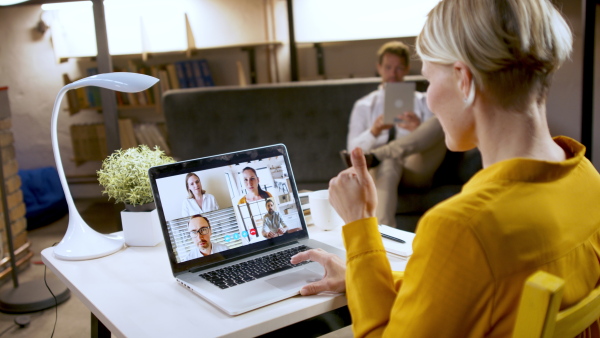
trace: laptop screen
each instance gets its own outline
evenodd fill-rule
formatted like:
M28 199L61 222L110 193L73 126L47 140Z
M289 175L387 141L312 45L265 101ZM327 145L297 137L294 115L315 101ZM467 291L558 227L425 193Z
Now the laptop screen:
M174 273L184 271L194 267L208 266L300 238L307 237L306 227L286 148L282 144L197 159L151 168L149 174L168 253Z

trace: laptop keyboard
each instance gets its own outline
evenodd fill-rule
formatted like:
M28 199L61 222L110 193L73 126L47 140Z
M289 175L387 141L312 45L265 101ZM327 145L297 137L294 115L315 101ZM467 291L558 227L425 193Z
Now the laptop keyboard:
M302 262L294 265L290 263L291 257L300 252L311 249L308 246L302 245L285 250L233 265L198 275L201 277L222 289L224 289L260 278L282 271L309 263L310 261Z

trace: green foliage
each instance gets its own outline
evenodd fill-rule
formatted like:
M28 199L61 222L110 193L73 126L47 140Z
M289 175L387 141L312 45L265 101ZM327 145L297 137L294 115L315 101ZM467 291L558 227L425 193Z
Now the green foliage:
M165 155L163 151L157 146L152 151L147 145L140 145L140 146L123 150L117 150L103 161L101 169L97 171L99 183L106 189L101 192L108 195L110 199L115 199L115 203L121 202L132 205L139 205L153 202L153 198L148 173L148 169L153 166L162 165L175 162L171 157Z

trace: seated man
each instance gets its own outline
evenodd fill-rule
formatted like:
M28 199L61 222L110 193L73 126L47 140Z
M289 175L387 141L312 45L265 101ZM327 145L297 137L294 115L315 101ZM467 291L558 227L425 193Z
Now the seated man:
M285 224L279 212L275 211L274 202L270 199L266 199L266 206L268 213L264 215L262 233L263 237L268 238L273 238L282 235L287 232L288 228Z
M188 224L188 231L195 245L193 249L188 254L185 260L189 260L205 256L230 249L225 245L211 242L212 231L209 220L203 216L198 214L191 217Z
M371 172L376 184L378 200L376 214L381 224L396 227L395 214L397 206L398 186L422 188L430 186L434 173L441 163L446 151L443 132L439 123L427 107L425 93L415 92L414 112L406 112L397 117L400 121L396 125L384 124L383 120L384 106L384 93L383 84L387 82L401 82L409 70L409 48L401 42L393 41L385 44L379 49L377 70L383 81L379 88L356 102L351 113L347 143L347 149L351 150L359 146L364 150L372 167Z

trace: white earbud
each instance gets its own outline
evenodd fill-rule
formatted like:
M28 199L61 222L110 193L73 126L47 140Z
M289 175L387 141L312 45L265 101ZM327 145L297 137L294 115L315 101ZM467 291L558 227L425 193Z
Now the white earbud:
M465 102L465 107L468 107L473 104L475 97L475 82L473 77L472 79L468 97L462 100Z

